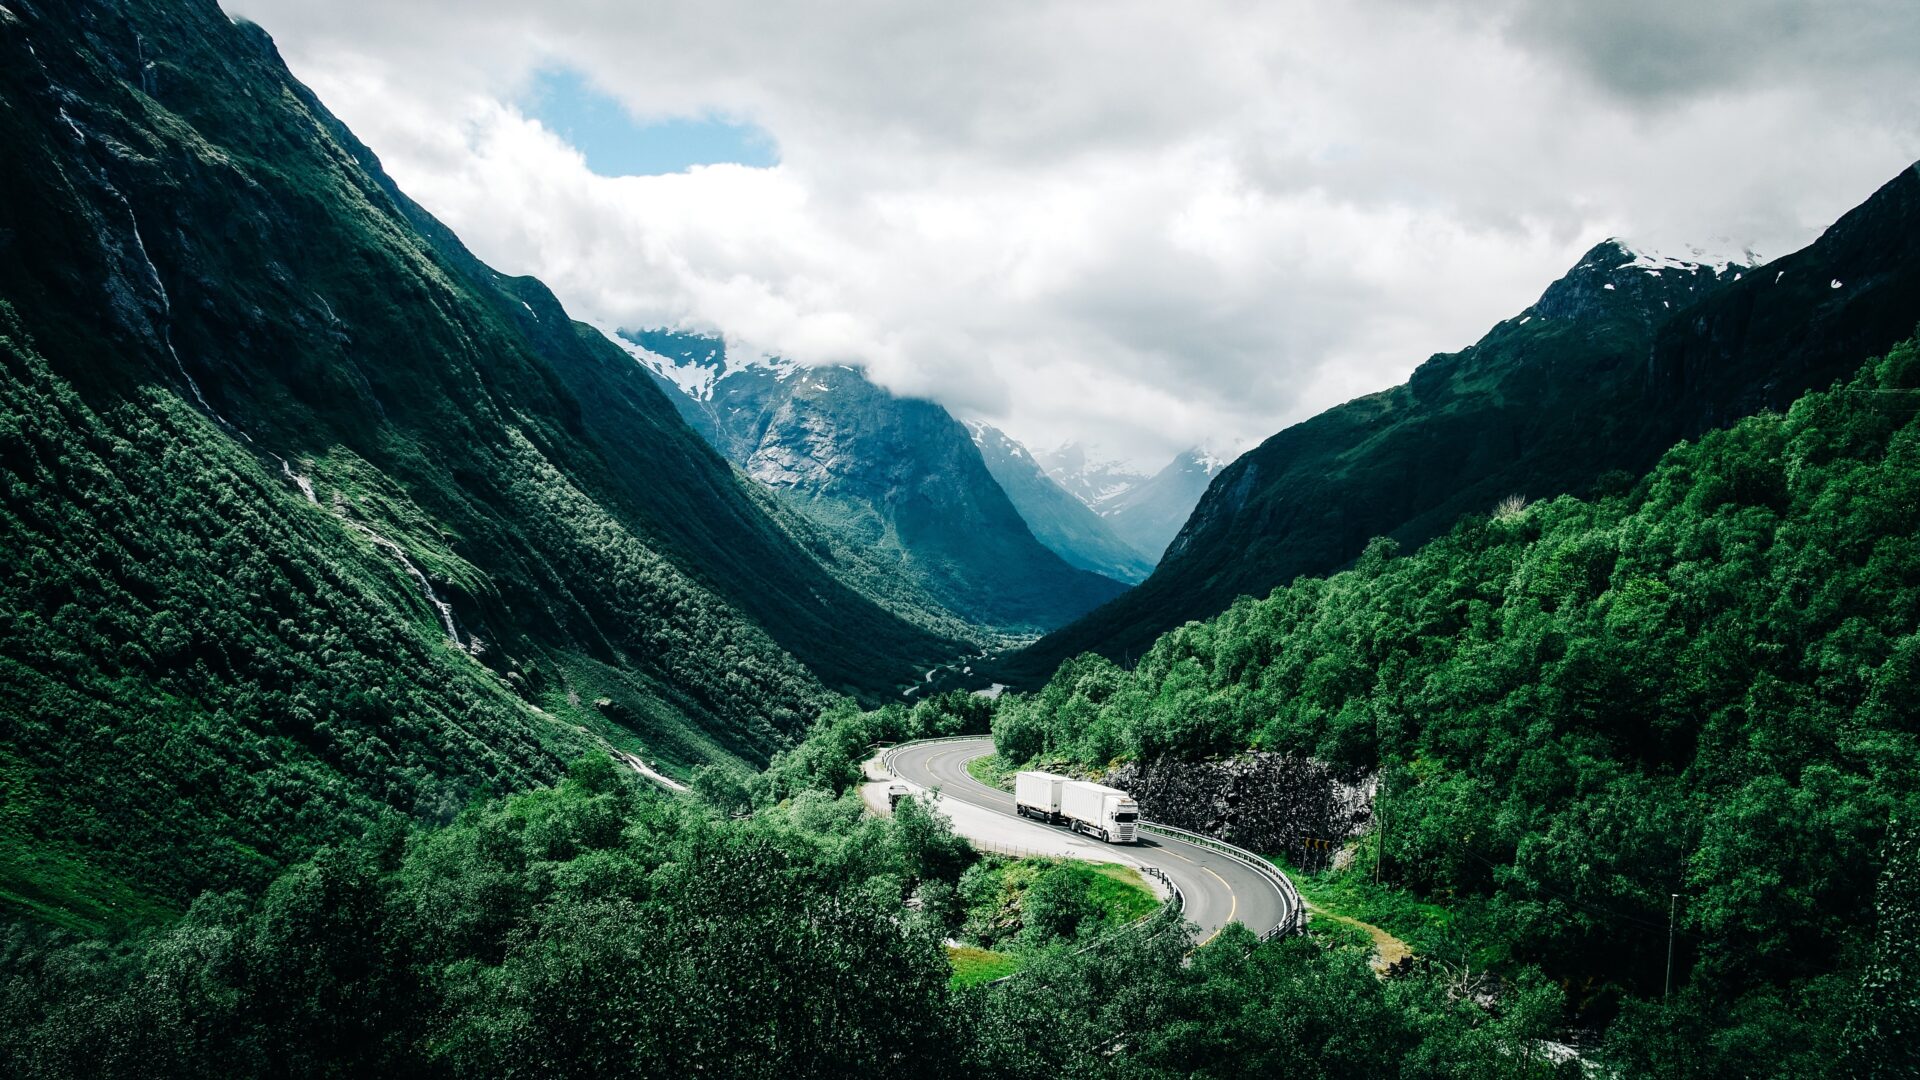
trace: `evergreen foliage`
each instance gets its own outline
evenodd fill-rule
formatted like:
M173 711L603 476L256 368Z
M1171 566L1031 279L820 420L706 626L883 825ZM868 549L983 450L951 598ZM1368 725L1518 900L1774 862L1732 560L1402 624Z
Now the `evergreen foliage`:
M1236 926L1195 954L1179 922L1163 917L1088 949L1040 947L1070 931L1086 936L1099 908L1080 869L1037 871L1025 889L1027 967L1010 982L951 988L939 903L905 911L908 896L952 895L973 857L940 820L912 808L893 820L862 816L857 800L813 789L740 820L697 802L659 798L597 756L580 761L561 785L470 808L449 826L405 829L392 819L286 869L262 894L207 893L179 921L121 941L83 940L17 925L0 937L0 1074L28 1078L403 1075L433 1077L687 1075L719 1077L1227 1077L1267 1068L1305 1076L1473 1077L1529 1053L1542 1009L1493 1014L1424 977L1381 984L1366 971L1363 951L1338 935L1258 945ZM1537 1060L1527 1075L1556 1075Z
M175 911L208 886L254 886L319 845L359 831L386 810L444 821L475 797L553 781L569 757L606 740L680 770L705 762L760 766L841 691L876 699L961 647L891 616L833 574L786 521L688 429L632 359L568 315L540 283L496 274L393 186L374 158L285 68L265 34L206 1L99 5L51 0L0 8L0 456L0 780L0 905L78 927L104 927Z
M1920 789L1920 534L1920 350L1907 341L1833 388L1673 449L1639 485L1590 502L1566 497L1463 521L1451 534L1404 558L1379 540L1347 573L1295 583L1164 635L1132 672L1084 655L1032 697L1006 699L993 722L1000 755L1011 762L1057 753L1094 765L1115 757L1206 756L1252 747L1312 754L1356 772L1381 770L1393 824L1384 841L1387 874L1425 893L1485 905L1507 955L1598 989L1589 1005L1661 992L1670 896L1679 894L1678 996L1671 1008L1632 1004L1620 1041L1660 1076L1830 1069L1868 956L1888 821L1903 795ZM1883 917L1899 919L1898 884L1883 887Z

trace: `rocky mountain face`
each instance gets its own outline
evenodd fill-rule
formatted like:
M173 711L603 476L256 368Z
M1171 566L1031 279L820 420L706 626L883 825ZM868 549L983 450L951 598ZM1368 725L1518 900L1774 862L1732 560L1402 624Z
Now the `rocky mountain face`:
M1119 537L1109 522L1068 491L1043 469L1024 446L990 425L980 422L966 424L989 470L1039 540L1072 565L1130 584L1145 579L1155 561Z
M1090 508L1099 511L1104 504L1150 478L1125 463L1106 458L1091 451L1082 444L1070 442L1054 448L1033 452L1034 459L1058 484Z
M992 474L968 430L934 402L895 397L849 367L805 367L772 359L729 363L722 342L665 331L621 332L617 336L661 383L682 396L677 408L730 461L823 527L849 538L956 617L989 631L1023 634L1054 628L1125 591L1118 581L1071 565L1039 540Z
M1783 409L1808 388L1825 386L1912 331L1920 317L1920 170L1910 167L1804 249L1759 268L1647 256L1613 240L1597 245L1532 305L1461 352L1434 355L1401 386L1351 401L1279 433L1219 473L1149 579L1120 599L1007 660L996 676L1019 686L1041 680L1066 657L1094 650L1117 660L1136 655L1166 629L1222 611L1239 595L1261 595L1299 575L1325 574L1354 560L1373 536L1419 545L1470 513L1487 513L1509 495L1535 500L1630 482L1672 444L1765 408Z
M267 35L203 0L102 4L40 0L0 5L0 551L0 791L0 900L94 925L131 917L146 896L166 901L256 880L278 863L386 815L451 814L477 794L552 781L584 750L608 740L676 769L706 761L763 762L840 690L876 700L961 646L902 621L843 583L790 525L685 423L632 360L569 316L540 282L497 274L394 186L373 156L288 72Z
M1129 544L1152 555L1157 562L1186 522L1213 479L1228 463L1220 457L1196 448L1181 453L1154 475L1103 502L1100 511L1102 518Z
M1223 458L1197 447L1184 451L1153 475L1134 471L1130 466L1095 455L1076 442L1032 455L1037 462L1057 484L1097 514L1120 540L1155 563L1184 524L1214 475L1227 463Z

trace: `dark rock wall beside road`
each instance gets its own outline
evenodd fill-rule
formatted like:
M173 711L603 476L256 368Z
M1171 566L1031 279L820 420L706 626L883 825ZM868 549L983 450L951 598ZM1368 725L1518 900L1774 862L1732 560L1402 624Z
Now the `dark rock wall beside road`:
M1357 784L1343 782L1329 767L1305 757L1257 753L1222 761L1193 762L1167 759L1128 763L1113 771L1105 781L1132 794L1148 819L1212 836L1263 854L1285 853L1303 866L1319 866L1331 857L1343 842L1362 831L1371 818L1373 782L1370 778Z

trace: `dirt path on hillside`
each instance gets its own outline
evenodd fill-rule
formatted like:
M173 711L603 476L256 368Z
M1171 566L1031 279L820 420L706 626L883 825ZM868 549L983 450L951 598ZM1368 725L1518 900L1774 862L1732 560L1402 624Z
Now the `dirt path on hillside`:
M1383 976L1396 964L1413 955L1409 945L1381 928L1350 917L1330 912L1308 900L1308 908L1314 915L1357 928L1368 934L1374 945L1374 954L1370 964L1376 975Z

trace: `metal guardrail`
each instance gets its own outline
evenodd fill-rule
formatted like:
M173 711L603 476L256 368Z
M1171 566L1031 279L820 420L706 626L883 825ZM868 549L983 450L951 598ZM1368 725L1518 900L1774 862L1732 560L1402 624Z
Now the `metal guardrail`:
M892 756L898 751L907 747L959 742L968 742L987 737L978 735L966 735L913 740L888 746L881 754L881 763L889 772L893 772Z
M1176 882L1159 867L1142 864L1139 868L1145 875L1153 877L1159 881L1168 889L1170 896L1165 906L1171 907L1175 912L1184 912L1184 895Z
M1279 923L1259 936L1262 941L1304 930L1309 917L1304 902L1290 879L1269 861L1245 849L1203 834L1142 818L1140 822L1142 829L1162 834L1227 856L1253 870L1275 887L1282 897L1284 913ZM918 740L892 745L882 753L881 762L890 774L894 772L892 761L894 753L908 746L973 741L984 737L975 735Z
M1260 940L1267 940L1304 929L1307 921L1306 907L1291 880L1268 860L1235 845L1192 831L1143 819L1139 822L1143 829L1179 839L1184 842L1223 854L1254 870L1275 887L1282 897L1284 913L1279 923L1260 935Z

